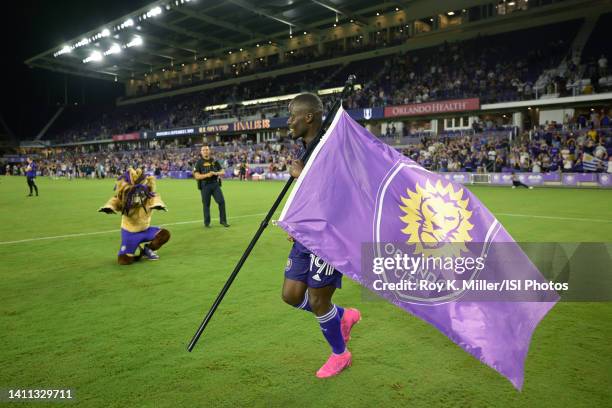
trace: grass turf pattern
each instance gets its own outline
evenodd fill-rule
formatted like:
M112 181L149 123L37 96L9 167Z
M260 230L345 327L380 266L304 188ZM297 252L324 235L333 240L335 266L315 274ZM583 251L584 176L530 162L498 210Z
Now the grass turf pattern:
M313 375L330 353L314 317L285 305L279 297L289 244L280 228L268 227L193 353L186 352L186 345L283 185L279 184L229 181L223 185L231 228L219 227L217 206L212 202L213 228L203 229L200 194L193 180L160 180L157 187L170 212L154 214L153 225L167 224L173 238L158 252L161 260L122 267L116 264L120 217L95 212L112 194L113 180L56 180L37 178L41 197L28 197L25 177L0 178L0 276L2 299L0 303L0 388L73 388L77 401L68 405L76 407L249 407L370 407L495 406L499 407L564 406L579 407L610 406L612 383L612 303L559 303L540 324L534 335L526 366L524 392L518 393L507 380L460 349L433 327L385 302L365 300L359 286L347 279L333 298L340 305L360 308L364 320L355 327L350 345L354 365L336 378L321 381ZM470 187L518 242L612 242L612 191L565 189L516 189L497 187ZM52 239L39 238L89 233L93 234Z

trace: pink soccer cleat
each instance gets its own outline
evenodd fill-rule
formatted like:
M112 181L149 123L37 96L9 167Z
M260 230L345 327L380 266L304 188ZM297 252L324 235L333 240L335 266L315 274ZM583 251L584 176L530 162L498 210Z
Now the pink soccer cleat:
M343 316L341 322L341 331L343 338L346 344L350 339L350 333L352 328L354 324L358 323L361 319L361 314L359 310L352 308L345 308Z
M326 378L334 376L339 374L346 368L351 366L352 360L352 354L347 350L343 353L338 355L336 354L332 354L323 366L317 371L316 376L319 378Z

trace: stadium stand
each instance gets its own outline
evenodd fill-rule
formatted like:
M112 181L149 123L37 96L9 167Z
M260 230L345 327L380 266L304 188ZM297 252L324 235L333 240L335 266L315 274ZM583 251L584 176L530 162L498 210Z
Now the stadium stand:
M543 70L557 65L568 52L568 44L580 25L579 20L455 43L423 49L413 53L356 61L343 66L334 65L325 68L284 75L264 81L254 81L198 93L90 112L81 108L71 109L50 133L60 134L59 141L84 141L97 135L107 135L207 124L211 117L241 118L253 113L254 108L242 109L234 107L242 101L264 96L281 95L320 88L341 86L348 73L356 73L358 77L369 80L368 85L347 101L347 108L358 108L447 99L457 99L478 96L485 102L499 102L533 98L533 84ZM235 106L226 111L206 113L203 108L219 104L229 104ZM272 116L279 116L285 107L277 106Z

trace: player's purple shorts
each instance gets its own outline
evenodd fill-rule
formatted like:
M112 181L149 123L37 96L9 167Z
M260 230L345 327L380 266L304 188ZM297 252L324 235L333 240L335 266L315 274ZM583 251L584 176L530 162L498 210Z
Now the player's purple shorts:
M341 289L342 278L342 274L331 265L327 264L324 260L313 254L298 242L294 242L294 244L289 255L285 271L285 277L292 280L300 281L306 283L308 287L317 288L328 286L334 286Z
M138 232L130 232L124 229L121 229L121 236L122 240L120 250L118 255L135 255L136 250L141 243L145 242L149 242L153 240L156 234L160 231L160 227L150 227L144 231Z

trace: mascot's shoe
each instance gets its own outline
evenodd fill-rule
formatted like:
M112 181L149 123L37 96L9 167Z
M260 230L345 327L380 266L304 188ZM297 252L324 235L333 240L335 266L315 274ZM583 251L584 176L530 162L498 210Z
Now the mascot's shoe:
M361 314L358 309L350 308L346 308L343 315L341 322L341 330L343 338L346 344L350 340L350 336L351 328L357 323L361 320Z
M338 355L336 354L332 354L324 365L317 371L316 376L319 378L326 378L334 376L339 374L346 368L351 366L352 362L352 354L347 350L343 353Z
M159 256L156 253L156 252L151 249L147 246L145 246L142 252L145 257L150 260L159 260Z

